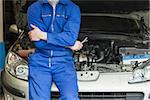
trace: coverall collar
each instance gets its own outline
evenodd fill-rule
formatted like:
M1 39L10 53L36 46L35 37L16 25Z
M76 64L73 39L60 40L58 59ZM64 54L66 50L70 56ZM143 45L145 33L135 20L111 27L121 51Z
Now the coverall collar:
M69 3L68 2L71 0L61 0L58 2L65 5ZM47 3L48 3L48 0L39 0L42 4Z

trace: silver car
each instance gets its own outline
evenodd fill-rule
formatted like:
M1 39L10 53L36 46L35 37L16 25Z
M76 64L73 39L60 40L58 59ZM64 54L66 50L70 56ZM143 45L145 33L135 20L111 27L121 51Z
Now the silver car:
M79 40L85 40L83 49L77 52L74 52L74 56L77 74L78 76L79 94L80 100L150 100L150 52L149 45L150 47L150 42L148 26L144 23L144 19L134 14L134 16L130 13L104 13L100 12L96 13L92 12L83 12L82 15L82 19L81 28L79 36ZM2 73L2 80L5 100L28 100L28 68L27 63L28 57L24 57L23 55L18 52L21 50L30 50L34 48L34 44L30 42L27 34L28 30L20 30L18 40L13 44L8 53L6 59L5 65L5 69ZM59 94L57 87L53 83L51 91L52 92L51 96L52 100L58 100ZM11 30L15 30L17 29L11 26Z

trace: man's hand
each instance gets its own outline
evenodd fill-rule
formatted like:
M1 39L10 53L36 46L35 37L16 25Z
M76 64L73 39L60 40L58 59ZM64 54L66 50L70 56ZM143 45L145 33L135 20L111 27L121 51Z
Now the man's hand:
M39 41L40 39L47 40L47 33L42 31L37 27L31 24L31 27L34 29L28 33L31 41Z
M75 46L70 46L69 48L74 51L78 51L78 50L82 49L83 45L80 41L76 41L74 45Z

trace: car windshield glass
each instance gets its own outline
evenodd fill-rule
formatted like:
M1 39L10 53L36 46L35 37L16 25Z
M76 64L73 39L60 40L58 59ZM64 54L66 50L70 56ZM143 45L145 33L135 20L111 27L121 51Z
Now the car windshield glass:
M81 29L81 31L99 31L103 32L101 31L108 33L106 32L111 33L117 32L124 33L139 33L139 28L137 24L136 20L124 18L117 17L101 16L82 16Z

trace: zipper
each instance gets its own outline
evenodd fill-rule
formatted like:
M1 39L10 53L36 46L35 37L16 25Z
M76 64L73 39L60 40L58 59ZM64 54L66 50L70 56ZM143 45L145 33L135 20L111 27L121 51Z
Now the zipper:
M51 50L50 56L53 57L53 50Z
M50 50L49 56L50 54L49 61L49 67L53 66L52 65L52 62L53 50Z
M51 57L49 57L49 67L51 67Z
M53 10L53 14L52 23L52 27L51 25L52 29L52 32L54 32L54 26L55 14L56 14L55 9L56 11L56 6L52 6Z
M51 29L52 27L52 32L54 32L54 23L55 17L56 11L55 13L56 7L57 6L52 6L53 10L53 15ZM51 67L52 66L52 62L53 50L50 51L49 63L49 67Z

